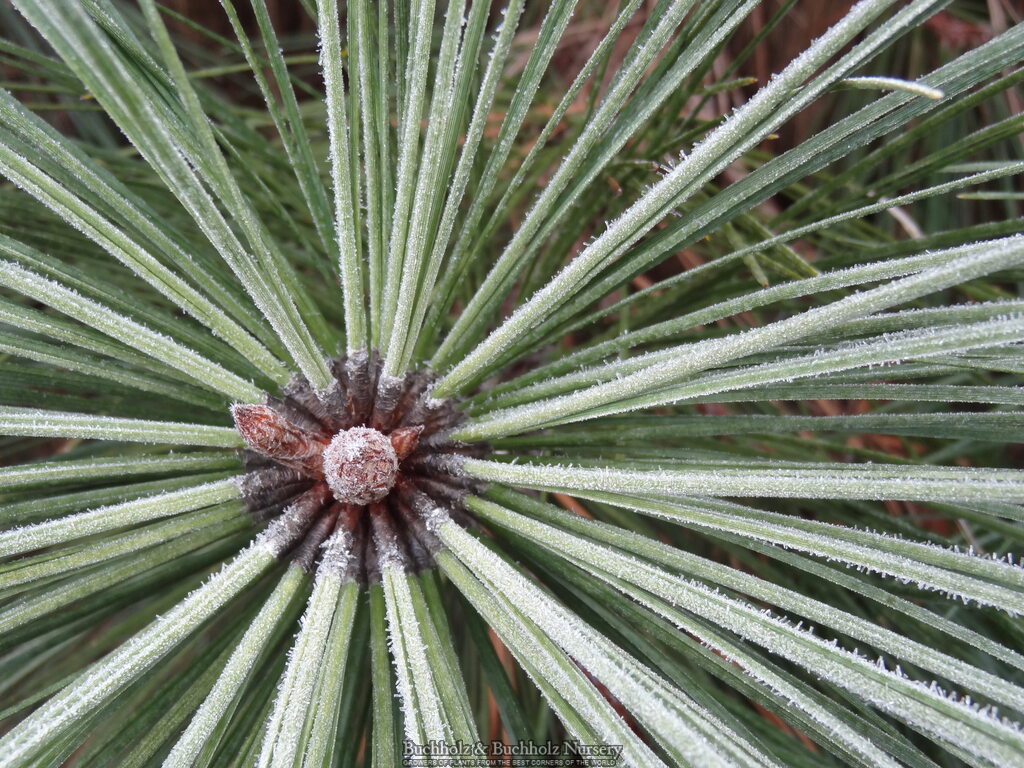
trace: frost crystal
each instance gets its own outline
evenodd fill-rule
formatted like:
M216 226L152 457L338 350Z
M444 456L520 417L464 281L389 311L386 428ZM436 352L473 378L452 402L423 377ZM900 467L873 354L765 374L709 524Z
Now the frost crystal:
M378 501L388 495L394 484L399 464L396 452L388 438L376 430L365 427L354 427L338 433L323 452L323 468L324 476L336 499L343 503L365 505Z

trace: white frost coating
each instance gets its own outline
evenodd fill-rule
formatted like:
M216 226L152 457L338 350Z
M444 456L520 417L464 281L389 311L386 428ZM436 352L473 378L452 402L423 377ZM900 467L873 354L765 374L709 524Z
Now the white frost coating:
M316 701L312 710L312 720L304 746L303 768L320 768L329 763L327 755L332 754L336 739L339 711L346 680L346 668L352 636L353 623L362 589L355 581L342 585L322 661L316 693Z
M132 442L163 443L210 447L239 447L241 443L237 431L232 428L189 423L156 421L8 406L0 406L0 434L14 436L71 437Z
M833 347L816 349L809 354L784 357L778 361L701 375L686 383L667 386L650 385L639 380L659 366L653 365L633 376L620 377L620 372L630 374L645 362L672 362L671 355L659 352L609 364L524 391L524 397L535 399L548 391L572 388L575 381L585 384L612 380L612 384L602 384L521 406L487 414L455 433L455 439L485 439L544 426L583 420L686 400L769 384L788 384L797 379L894 364L910 357L935 357L945 353L1004 346L1024 338L1018 322L997 317L987 323L895 333L844 343Z
M374 541L378 562L381 568L390 568L400 570L404 570L405 566L405 559L398 542L397 538L393 537L388 538L375 536Z
M416 15L410 17L408 63L406 68L405 101L402 105L398 126L396 187L393 200L392 226L386 263L384 290L379 318L381 349L388 349L394 320L398 313L398 305L402 298L399 289L403 270L408 229L411 219L420 145L421 123L431 60L430 52L435 4L434 0L425 0L415 5Z
M480 315L495 303L497 296L503 294L532 241L545 221L552 207L563 198L566 189L587 161L591 163L590 176L596 175L605 164L594 160L591 153L600 140L608 138L614 120L619 117L624 103L635 91L649 67L693 4L693 0L678 0L665 6L644 38L636 41L619 66L614 79L580 134L576 136L569 151L558 167L552 178L546 181L538 197L482 285L456 320L455 326L446 336L435 358L439 367L443 368L454 355L468 328L480 323ZM613 134L616 141L602 154L604 162L625 144L632 132L621 130ZM695 68L703 58L699 56L681 57L684 72ZM659 101L648 100L648 111L652 111ZM744 14L736 12L732 23L737 23ZM682 79L678 66L672 69ZM729 28L726 23L718 34Z
M237 454L221 453L191 454L176 456L172 454L159 457L132 456L127 458L93 459L43 462L0 468L0 486L9 489L26 485L45 484L50 485L106 477L122 478L136 474L165 474L175 472L184 474L218 469L237 464Z
M785 702L806 712L834 739L860 754L868 756L874 765L897 768L898 764L868 738L866 738L826 708L821 706L805 693L804 689L781 676L769 665L761 664L756 657L749 656L739 651L739 646L732 645L725 637L716 634L705 625L690 620L688 625L683 614L670 617L681 629L692 634L709 647L714 648L739 666L749 675L770 689ZM644 594L627 592L628 586L620 582L613 585L618 589L632 595L639 601L643 600Z
M435 505L428 506L430 507L417 509L417 512L420 516L428 530L438 537L440 533L440 528L444 523L451 522L450 516L447 510L442 507Z
M384 204L385 166L390 171L389 143L382 140L387 118L378 113L382 110L363 107L358 110L361 121L359 148L362 164L361 186L366 191L361 195L364 202L367 233L365 241L368 278L367 289L371 329L369 346L377 346L376 336L384 254ZM347 31L351 92L357 102L362 105L371 105L378 93L374 86L385 77L376 67L372 73L365 52L372 47L368 3L353 2L348 5ZM315 161L311 156L308 161L314 180L319 178ZM293 98L295 116L299 114L298 102ZM274 96L268 90L266 100L272 104ZM239 35L244 38L245 32L240 28Z
M319 56L321 70L323 75L329 137L329 156L335 208L335 234L342 288L347 351L351 353L367 349L368 344L366 315L363 303L364 290L362 271L356 235L356 225L353 219L353 194L349 161L351 156L346 108L337 0L317 0L317 26L320 36Z
M795 612L818 624L832 628L972 690L982 693L1000 705L1024 712L1024 688L929 646L879 626L872 622L758 577L608 524L580 518L568 521L574 531L568 532L513 512L497 504L474 498L469 501L471 508L486 520L493 520L531 538L541 546L575 562L584 558L605 570L603 556L620 557L619 552L604 545L608 544L680 570L688 577L719 585Z
M378 501L388 495L394 484L397 475L399 463L396 453L389 439L377 430L365 427L354 427L338 433L323 451L323 467L324 477L338 501L362 506Z
M730 496L869 499L874 500L963 501L993 501L1024 502L1024 470L859 464L837 467L833 465L819 469L803 466L790 468L782 464L764 470L755 466L637 470L602 467L575 467L556 464L515 464L468 458L463 463L464 472L478 479L536 488L557 486L562 488L674 496Z
M49 337L47 341L23 339L5 332L0 334L0 353L27 359L53 367L104 379L185 403L219 409L223 402L217 394L158 379L150 374L158 368L165 368L150 358L135 353L97 333L89 333L74 329L77 324L31 309L0 303L0 322ZM69 345L82 346L89 350L140 366L138 371L111 365L109 360L91 355L73 348Z
M568 655L555 645L527 616L520 612L506 600L500 603L490 589L479 582L462 563L447 551L438 556L438 563L453 582L496 633L536 685L572 736L585 743L597 739L605 743L623 745L623 764L636 768L667 768L651 750L626 724L605 698ZM586 732L575 725L582 720L586 727Z
M339 526L329 538L320 545L322 552L317 572L326 571L339 575L343 575L356 558L352 548L352 534L343 527Z
M0 532L0 558L34 550L119 528L131 526L228 501L239 497L238 489L231 478L102 507L88 511Z
M830 84L832 78L840 78L873 48L859 46L812 86L797 92L799 86L887 7L893 4L891 0L863 0L854 6L844 18L822 36L693 149L692 153L610 225L566 267L516 311L469 354L463 357L437 386L439 394L452 395L483 371L499 354L539 323L552 307L563 303L583 280L595 272L611 257L637 240L664 215L665 211L679 202L677 198L697 181L714 173L769 133L790 114ZM912 11L918 12L927 2L916 2L901 11L904 17ZM890 24L880 34L897 35L900 25Z
M406 737L419 744L435 740L449 741L453 736L446 718L427 656L425 643L416 617L408 582L409 576L400 562L386 561L382 559L381 576L384 593L389 643L394 660L398 690L405 723Z
M219 307L170 270L129 235L126 227L116 225L83 197L53 178L27 158L22 158L5 146L0 146L0 164L5 176L27 191L93 240L163 295L204 324L269 376L283 384L289 376L282 363ZM37 150L55 161L85 187L89 194L99 198L179 264L185 265L219 301L237 307L229 293L219 288L213 278L151 220L152 212L140 209L127 190L85 153L19 104L9 93L0 93L0 118L8 125L16 125L19 132Z
M120 83L137 81L125 68L114 49L82 7L47 0L38 0L19 6L25 16L70 66L186 209L197 225L225 260L314 387L323 387L331 380L322 355L290 297L282 296L279 286L287 280L281 269L288 268L281 255L273 252L263 226L229 170L207 119L191 120L186 131L182 122L167 122L159 96L151 86L137 88L132 100L123 100ZM184 75L179 60L169 62L173 75L181 75L179 92L189 108L189 117L202 114L194 91ZM208 183L243 232L249 247L243 245L203 183ZM258 399L258 395L238 398L250 401Z
M451 250L439 294L449 299L467 261L472 254L471 243L479 234L482 218L501 175L521 127L534 100L543 75L570 20L575 2L551 3L541 24L536 45L532 46L522 76L517 82L514 97L508 107L480 178L474 185L474 197L463 219L459 236ZM512 0L503 16L502 28L495 40L495 48L488 66L490 75L493 68L497 89L523 11L524 0ZM438 303L432 310L431 325L436 328L440 315L446 312L450 305L447 300ZM490 105L482 110L490 115Z
M323 657L342 584L337 572L318 569L312 593L301 621L301 628L289 653L287 666L280 681L277 698L268 719L261 752L257 764L258 768L292 768L303 747L302 734L307 718L317 705L314 695L321 672Z
M788 317L781 321L718 339L710 339L676 347L674 356L668 359L658 358L648 367L624 377L527 406L500 411L460 430L455 436L461 439L484 439L561 421L579 420L583 412L589 417L645 407L679 398L674 388L668 396L665 390L673 384L746 355L762 353L890 307L1024 262L1024 237L1020 236L989 244L987 248L870 290L856 293L835 302ZM852 356L847 368L924 353L1012 342L1024 335L1024 317L1011 317L956 329L912 332L882 341L903 341L923 348L856 362L856 352L870 352L862 341L845 349ZM741 376L743 372L730 372L719 376ZM797 371L788 378L811 374ZM629 406L614 406L621 401L630 401Z
M714 766L739 764L758 767L776 765L772 760L682 693L669 685L658 675L616 646L550 597L520 573L492 553L478 541L452 521L439 524L438 534L454 555L490 588L529 618L553 641L605 686L643 724L681 754L687 764Z
M250 546L172 609L98 662L0 739L0 752L8 765L32 765L41 751L56 743L85 718L108 703L134 681L143 675L239 593L275 564L274 558L261 548Z
M432 453L423 459L424 464L436 471L457 477L464 476L462 465L465 457L461 454L451 453Z
M934 689L904 676L839 647L747 603L728 597L697 582L674 575L642 560L587 541L544 524L519 518L515 527L538 543L576 562L585 562L595 568L594 572L615 586L605 573L649 591L672 604L706 618L715 626L724 627L811 670L816 674L866 699L874 705L974 754L983 756L997 764L1010 765L1024 744L1024 739L1016 726L977 709L966 700L939 695Z
M302 537L310 526L313 518L320 510L322 499L309 495L315 492L311 490L301 496L274 519L270 523L258 536L256 546L261 547L278 559L288 552Z
M249 197L243 193L237 180L226 160L210 119L205 110L158 10L155 2L144 0L142 10L147 19L149 28L160 49L162 60L176 93L184 104L187 121L180 127L176 121L168 121L167 130L160 126L160 132L174 133L180 151L205 183L216 193L246 238L249 253L254 251L262 271L263 287L277 295L278 307L291 312L293 323L286 330L304 345L304 349L291 349L288 338L282 339L305 374L310 364L313 370L307 376L314 385L322 385L320 376L328 377L326 361L305 324L303 311L314 321L323 320L304 294L299 293L296 273L273 240ZM151 97L151 101L162 106L160 97Z
M1011 442L1024 433L1024 411L956 411L929 413L870 413L838 416L700 415L662 416L640 416L609 419L587 429L553 431L542 435L515 438L516 447L530 447L578 445L612 435L620 446L646 446L651 439L691 439L697 437L745 434L768 434L793 433L803 430L822 432L878 433L924 437L944 437Z
M288 665L281 680L273 708L268 718L258 764L258 768L291 768L298 763L305 748L303 733L308 719L322 717L315 694L318 684L324 673L323 667L339 598L343 586L339 573L335 568L317 567L313 590L301 619L301 628L288 657ZM324 545L325 557L337 561L349 549L350 538L345 530L338 530Z
M432 285L425 282L424 263L434 242L436 219L441 203L449 193L450 179L446 177L450 169L445 157L446 149L454 145L457 135L454 123L459 111L455 104L455 74L465 0L457 0L448 4L439 52L435 60L430 107L426 122L426 131L412 201L412 209L404 250L401 275L394 301L395 314L389 321L391 332L383 363L383 373L391 378L406 370L412 350L419 335L413 324L417 296L430 297Z
M58 614L68 606L85 597L100 594L139 575L140 565L135 558L122 558L101 567L80 572L58 589L39 589L27 595L22 593L17 599L7 601L0 611L0 634L12 631L41 616ZM144 560L146 569L157 568L249 526L250 522L242 514L235 514L229 519L222 519L173 537L146 553Z
M693 527L717 529L807 553L899 579L923 589L941 592L949 596L993 606L1015 613L1024 613L1024 569L1009 562L985 558L925 543L904 540L893 536L758 510L719 500L703 499L681 499L676 502L637 496L635 490L629 494L604 493L560 485L549 489L570 492L582 497L608 502Z
M642 327L589 347L584 347L507 384L495 388L503 394L484 402L489 408L531 401L610 379L620 374L634 372L650 363L678 354L678 348L654 354L646 353L588 368L581 367L627 349L670 337L698 325L709 323L776 302L871 282L902 277L944 263L957 256L983 252L992 244L983 243L865 264L836 270L815 276L783 283L744 294L674 318ZM729 259L762 250L778 237L681 273L679 283L691 279ZM635 293L603 311L610 313L621 309L636 301L636 297L655 292L653 287ZM655 285L662 290L669 288L678 279L670 278ZM536 382L529 387L515 382ZM1024 163L1018 163L1019 171L1024 173Z
M662 290L686 281L691 273L713 269L762 249L781 244L852 218L858 218L887 209L893 205L907 203L985 181L994 177L983 178L979 175L923 189L893 198L890 202L865 206L797 228L726 255L710 264L659 283L655 286L636 292L629 297L596 313L620 311L623 306L645 300L654 290ZM757 191L799 165L796 157L778 157L770 161L730 188L742 200L753 200L757 195ZM853 136L859 133L864 123L852 120L842 121L850 125L836 125L813 138L800 153L804 162L845 140L854 140L858 146L861 142ZM687 237L712 224L716 216L721 214L723 205L709 205L702 213L688 216L686 227L676 235L675 242L681 242ZM937 83L948 83L959 89L952 69L959 68L961 77L966 63L958 61L955 65L938 70L932 75ZM871 108L874 121L883 114L911 100L905 97L887 98ZM621 284L623 278L612 275L593 284L588 290L589 295L602 286L610 290ZM1008 176L1020 172L1019 163L1004 166ZM878 108L884 101L885 109ZM572 330L575 324L570 324L568 330Z
M424 399L424 407L428 410L435 411L443 407L448 402L448 398L437 398L429 396Z
M71 572L98 563L108 561L126 554L140 552L156 544L173 542L211 526L216 526L219 531L225 530L221 524L234 518L238 524L247 524L248 519L239 505L216 507L203 512L178 515L169 520L144 526L136 530L126 531L96 543L16 568L0 575L0 591L10 595L14 592L13 587ZM152 567L147 559L146 567ZM55 591L63 593L67 588Z
M300 568L287 568L275 589L236 646L213 687L185 730L163 763L164 768L176 768L194 763L216 727L222 720L236 696L247 682L254 671L254 667L292 600L306 580Z
M419 335L422 331L423 319L428 312L437 312L446 302L440 301L432 305L426 298L431 296L430 290L435 284L442 265L453 271L457 271L458 245L451 249L449 243L456 219L462 209L463 198L491 110L503 68L523 7L523 0L513 0L500 13L501 18L484 74L480 78L480 85L471 120L466 130L458 163L451 176L445 208L433 236L434 248L427 261L427 270L421 285L428 288L420 292L425 298L417 303L415 314L410 325ZM474 68L468 65L467 56L460 51L458 77L473 75ZM487 192L479 192L481 198L487 198ZM472 215L471 211L464 220L468 223ZM474 6L473 14L476 10L482 6Z
M261 391L252 384L171 338L142 325L127 317L54 281L31 272L13 261L0 260L0 284L51 307L132 347L188 375L202 386L214 389L236 399L255 402L261 395Z
M377 387L377 392L396 396L401 394L405 388L405 377L393 375L385 370L382 370L378 376Z

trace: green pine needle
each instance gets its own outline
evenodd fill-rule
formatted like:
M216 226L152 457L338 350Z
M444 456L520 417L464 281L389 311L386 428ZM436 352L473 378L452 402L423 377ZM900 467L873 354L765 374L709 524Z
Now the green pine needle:
M0 766L352 768L455 764L458 749L487 766L548 743L605 756L604 766L1024 766L1024 571L1013 551L1024 542L1024 229L1018 85L1024 80L1024 28L982 2L858 0L789 62L778 56L813 12L789 0L766 14L758 0L555 2L301 0L293 27L266 0L229 0L193 18L149 0L17 0L0 11L0 670ZM974 45L951 41L952 28L985 31Z

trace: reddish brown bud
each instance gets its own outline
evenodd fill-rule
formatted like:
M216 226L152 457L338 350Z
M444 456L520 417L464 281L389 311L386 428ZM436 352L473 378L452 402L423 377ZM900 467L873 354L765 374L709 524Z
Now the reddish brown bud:
M309 471L318 471L325 443L289 422L270 406L242 404L231 406L231 412L237 428L247 446L253 450L269 457Z
M384 498L393 487L398 470L398 456L389 439L376 430L365 427L355 427L338 433L323 452L323 468L324 476L336 499L347 504L366 505Z
M399 462L409 456L416 448L418 444L420 435L424 429L423 425L417 425L417 426L403 427L394 430L389 436L391 444L394 449Z

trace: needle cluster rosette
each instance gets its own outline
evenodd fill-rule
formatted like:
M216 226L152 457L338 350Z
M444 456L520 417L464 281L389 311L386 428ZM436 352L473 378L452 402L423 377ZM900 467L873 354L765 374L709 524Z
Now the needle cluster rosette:
M422 519L438 506L465 525L471 521L461 502L475 485L458 470L462 456L481 456L487 449L481 444L465 445L448 438L463 416L452 401L431 399L428 392L433 377L426 372L411 372L401 379L382 379L380 358L374 355L355 355L330 361L333 380L327 390L317 393L302 376L293 378L279 396L266 395L261 404L235 404L230 411L246 446L245 473L238 482L246 507L257 523L271 523L266 536L280 557L292 556L306 571L315 567L321 544L341 527L352 537L351 577L373 582L378 571L378 550L387 547L389 558L400 557L412 571L431 567L438 546Z

